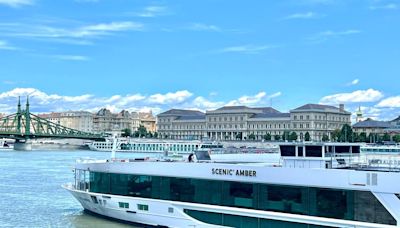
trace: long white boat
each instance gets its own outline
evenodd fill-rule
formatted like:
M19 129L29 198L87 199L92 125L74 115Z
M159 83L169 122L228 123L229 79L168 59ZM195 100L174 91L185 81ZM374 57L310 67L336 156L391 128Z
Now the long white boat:
M200 141L179 141L171 140L137 139L118 139L116 143L116 152L129 152L152 153L163 153L168 152L180 154L189 154L196 150L200 149L203 144L205 148L208 145L217 145L214 143L203 143ZM101 141L96 141L88 145L91 150L102 151L111 151L113 147L113 140L107 140L103 142Z
M355 163L353 158L360 154L360 145L331 143L317 144L299 144L280 145L281 162L276 164L254 163L227 163L213 162L206 152L196 154L199 162L181 162L166 160L130 159L82 160L75 165L75 179L73 183L63 185L80 203L85 210L104 216L123 221L159 227L297 227L313 227L370 227L379 228L400 226L400 169L394 170L377 169L369 164Z

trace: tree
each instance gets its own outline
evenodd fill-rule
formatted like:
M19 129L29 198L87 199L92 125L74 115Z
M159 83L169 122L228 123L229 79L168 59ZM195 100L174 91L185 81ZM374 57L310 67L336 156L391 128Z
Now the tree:
M142 137L147 135L147 129L142 125L140 125L137 131L138 133L138 137Z
M264 140L270 141L271 139L271 135L268 133L263 136Z
M395 142L399 143L400 141L400 135L398 134L394 136L393 139Z
M158 138L159 136L157 132L154 132L153 136L154 138Z
M252 132L248 137L249 140L255 140L255 136Z
M336 142L340 140L341 136L341 131L339 129L335 129L331 134L331 140Z
M367 140L367 136L365 132L361 132L363 133L360 133L358 139L359 137L359 142L369 142Z
M285 130L282 136L282 140L290 140L290 132L286 130Z
M121 136L123 137L127 137L132 135L132 133L131 129L127 128L126 128L122 130Z
M309 132L306 132L304 136L305 141L310 141L311 139Z
M322 137L322 141L325 142L329 141L329 139L328 135L324 134Z
M236 134L236 139L238 140L242 140L242 132L238 132L240 133Z
M280 140L281 139L280 135L275 135L274 138L274 140Z
M292 132L289 136L289 140L294 141L296 141L298 138L297 134L295 133L297 132Z
M389 134L387 133L386 132L383 136L383 141L390 141L390 137L391 138Z
M351 126L347 124L344 124L342 127L341 132L340 141L344 142L348 142L352 141L352 136L353 132Z

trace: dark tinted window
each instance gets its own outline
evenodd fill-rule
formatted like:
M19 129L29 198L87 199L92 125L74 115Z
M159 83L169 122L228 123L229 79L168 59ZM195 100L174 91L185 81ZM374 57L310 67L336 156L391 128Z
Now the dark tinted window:
M295 146L288 146L282 145L280 146L281 156L295 156Z

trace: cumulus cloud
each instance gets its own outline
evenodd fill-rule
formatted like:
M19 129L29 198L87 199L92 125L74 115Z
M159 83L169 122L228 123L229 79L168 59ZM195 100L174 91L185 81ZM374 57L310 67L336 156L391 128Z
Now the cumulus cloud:
M395 108L400 108L400 96L392 96L394 97L389 97L380 101L376 106L376 107L380 107Z
M371 89L371 88L367 90L359 90L348 93L342 93L330 95L323 97L320 101L321 104L331 104L346 103L367 102L375 102L379 100L384 96L382 92L377 90Z
M245 95L228 102L219 100L213 100L217 98L215 97L211 100L201 96L194 97L192 93L186 90L182 90L163 94L157 93L158 94L145 95L137 93L124 95L116 94L109 97L98 97L91 94L86 94L74 96L70 96L55 94L49 94L38 89L34 88L16 88L12 90L0 93L0 112L12 113L16 111L16 106L19 96L23 102L26 96L29 96L32 112L40 113L47 112L55 112L73 110L84 110L92 112L96 112L102 108L107 108L114 112L118 112L122 110L135 111L151 111L156 114L172 108L177 108L197 110L203 111L216 109L225 105L237 105L260 106L266 105L266 100L275 97L280 96L282 92L277 92L269 95L265 92L260 92L252 96Z
M186 90L181 90L183 91L178 91L174 93L158 94L151 95L148 99L148 100L150 103L159 104L178 103L185 101L187 99L193 95L192 93Z

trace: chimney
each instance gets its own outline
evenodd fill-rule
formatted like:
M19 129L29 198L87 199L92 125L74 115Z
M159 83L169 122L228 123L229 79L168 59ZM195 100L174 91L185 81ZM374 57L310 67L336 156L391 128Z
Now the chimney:
M339 104L339 109L342 113L344 110L344 104Z

